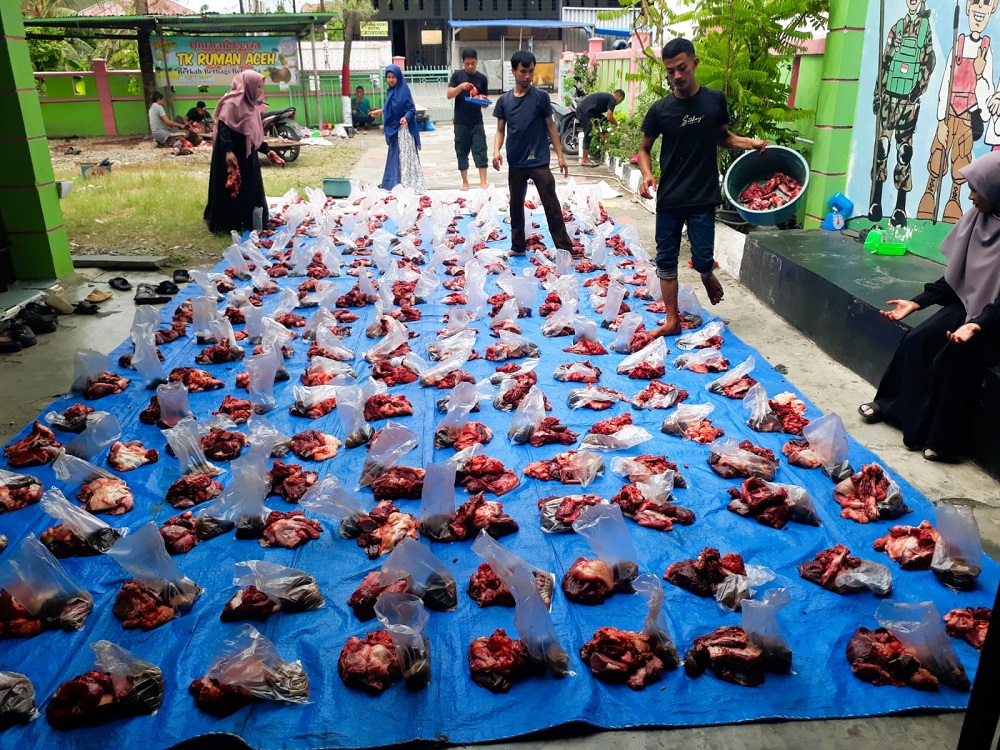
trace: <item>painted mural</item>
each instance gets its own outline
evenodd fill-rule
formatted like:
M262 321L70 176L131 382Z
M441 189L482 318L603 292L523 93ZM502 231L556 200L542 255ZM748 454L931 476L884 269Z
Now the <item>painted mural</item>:
M996 77L990 31L1000 39L1000 20L993 19L999 0L961 0L956 4L934 0L870 0L866 30L866 39L848 179L848 197L855 203L856 213L910 241L912 251L937 258L937 244L971 204L961 169L978 155L1000 147L1000 82Z

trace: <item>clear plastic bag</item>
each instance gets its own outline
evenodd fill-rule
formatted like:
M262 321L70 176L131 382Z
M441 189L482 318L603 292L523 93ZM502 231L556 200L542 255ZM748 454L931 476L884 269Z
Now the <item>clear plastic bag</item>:
M757 383L748 390L743 400L744 408L750 410L750 416L745 423L752 429L759 432L782 432L783 428L780 420L775 412L771 407L766 393L761 383Z
M487 561L494 572L513 594L518 582L513 576L514 571L520 568L528 571L538 592L547 608L551 607L556 578L554 574L531 565L506 548L498 541L489 535L486 530L482 530L472 545L472 551Z
M494 386L499 386L508 379L512 380L517 377L532 371L536 368L540 361L538 357L532 357L518 364L517 370L510 373L498 372L489 377L489 383Z
M440 285L440 278L438 274L429 269L425 269L421 274L414 288L414 296L417 304L422 304L428 302L433 296Z
M617 279L613 279L610 283L607 289L602 316L602 326L608 328L616 319L618 315L625 297L626 289ZM633 313L641 323L642 318L640 313ZM621 326L619 326L619 331L624 326L625 320ZM615 350L620 352L622 350L615 347ZM634 334L635 330L633 327L631 334ZM616 344L620 343L616 338Z
M122 433L121 426L117 418L113 414L105 412L88 423L86 429L65 446L66 453L88 461L92 459L103 449L120 438Z
M290 449L290 438L275 428L269 420L259 414L252 414L248 421L249 433L248 440L251 452L263 457L269 456L278 458L287 455Z
M345 446L350 449L366 444L371 438L375 431L373 427L364 420L364 408L369 396L358 386L343 386L338 390L336 411L345 435Z
M598 504L583 509L572 525L574 531L584 536L601 561L610 570L617 590L626 592L631 591L631 583L638 576L639 570L637 556L619 506L610 504Z
M37 718L40 714L36 707L35 692L33 686L27 676L19 673L7 671L0 671L0 730L19 724L26 724Z
M662 505L670 501L672 497L675 478L675 472L669 469L661 473L652 475L646 479L635 483L645 500Z
M708 340L721 336L725 329L724 323L720 321L712 321L700 329L680 336L676 340L676 344L679 349L686 350L705 348L712 345Z
M278 283L269 277L266 272L262 267L258 266L251 274L253 291L262 295L272 294L280 291L280 287Z
M890 631L921 664L945 684L961 691L969 691L971 686L963 665L955 652L951 641L947 635L940 615L932 602L906 603L886 600L882 602L874 615L880 625Z
M709 463L715 473L725 479L756 477L766 481L772 481L779 465L777 460L772 461L765 457L740 448L735 438L725 438L711 442Z
M443 562L439 559L426 547L410 537L405 537L392 551L382 566L379 582L381 586L387 586L397 580L405 580L407 584L407 591L419 597L429 609L437 611L452 611L457 608L457 589L455 579Z
M867 590L880 597L889 595L892 588L892 573L887 566L863 559L858 567L843 569L836 576L834 580L834 587L846 593L853 593Z
M742 610L742 626L750 642L762 650L765 670L774 673L790 673L792 664L792 651L776 618L777 614L792 601L790 592L784 588L776 588L767 592L762 601L744 600Z
M247 263L243 256L241 249L238 244L233 244L226 249L223 253L223 257L234 272L235 278L242 280L246 280L252 277Z
M931 564L931 568L937 578L947 587L957 591L966 591L974 589L981 570L983 553L980 531L971 507L942 501L937 504L937 527L939 538L935 547Z
M714 588L713 593L717 603L725 611L739 611L745 601L750 599L759 587L775 578L775 572L765 566L745 565L746 575L727 572L723 581Z
M157 386L156 396L160 411L159 423L168 427L174 427L182 420L186 418L194 418L191 408L188 389L181 381L173 381Z
M78 434L84 431L91 422L108 412L98 411L90 412L77 417L66 419L62 413L53 410L45 413L44 418L45 422L55 428L62 431Z
M212 343L218 343L219 339L216 332L209 327L212 322L220 319L217 299L208 297L196 297L191 299L192 311L192 323L197 343L201 345Z
M431 463L426 465L421 497L420 528L422 534L433 541L445 542L454 540L454 534L448 526L455 517L455 480L458 466L453 462L447 461L443 463Z
M107 552L132 578L148 587L157 598L161 606L170 607L174 612L174 618L187 613L204 591L193 581L184 575L166 550L165 543L155 523L150 521L116 542Z
M274 394L274 385L276 373L283 366L280 346L275 350L269 350L262 354L248 358L244 361L244 365L250 377L248 389L250 402L254 404L255 412L262 414L271 411L277 404Z
M250 453L232 464L232 479L223 492L198 514L199 519L214 522L220 534L236 527L236 537L242 539L259 539L263 533L267 511L264 505L265 498L270 489L270 480L266 458L256 451Z
M239 307L244 316L245 322L245 331L247 334L247 339L250 343L255 345L261 343L264 331L263 323L264 315L263 307L258 307L250 304L246 304Z
M544 664L553 677L560 678L573 675L568 654L559 642L549 610L538 589L538 585L530 570L523 566L518 566L512 570L508 585L515 598L515 613L514 624L522 641L533 659L540 664Z
M218 287L214 282L210 273L202 270L194 269L190 273L191 278L199 288L202 296L218 300L222 299L222 294L218 291Z
M390 467L394 465L417 446L419 442L418 435L402 424L389 420L378 436L371 444L362 469L359 481L359 488L369 486L373 480L384 474Z
M707 316L707 314L699 301L693 288L683 284L679 289L678 294L678 302L679 314L693 324L695 328L700 327L701 323Z
M517 305L519 317L530 317L533 313L538 287L538 283L535 278L528 276L516 276L511 279L511 284L513 292Z
M249 560L235 563L233 585L239 587L253 586L279 604L282 611L291 613L315 610L325 606L325 602L314 577L303 571L261 560Z
M463 353L468 352L470 356L476 341L477 333L475 329L466 328L466 323L474 318L465 317L461 310L453 309L449 314L449 325L452 318L455 317L462 327L438 336L436 343L428 345L428 359L438 361L442 361ZM456 312L456 316L451 315Z
M459 428L468 421L468 415L478 403L479 395L476 385L468 382L461 382L456 385L447 398L446 415L440 424L440 428Z
M207 459L201 444L201 439L197 420L192 417L185 417L172 428L161 430L163 434L179 461L181 474L200 473L216 476L223 471Z
M160 322L159 313L149 305L141 305L136 310L131 331L131 337L133 341L134 351L132 358L132 365L140 375L145 388L152 389L167 380L166 373L157 353L155 342L155 334Z
M85 460L62 452L52 464L54 473L68 491L76 491L84 484L97 478L112 479L119 479L114 474Z
M119 538L127 533L128 529L117 530L96 516L70 503L59 489L51 488L44 493L39 505L44 512L61 522L65 526L79 539L99 553L107 552Z
M328 327L321 327L316 332L315 341L318 346L323 349L327 358L343 362L349 362L353 360L355 356L353 351L347 348L341 343L341 339L331 332Z
M591 405L597 403L603 403L612 404L622 401L628 401L627 397L617 392L601 388L589 383L586 387L571 389L568 394L567 402L571 409L586 408L596 408Z
M333 379L339 376L346 376L352 378L357 378L357 373L353 367L345 362L339 361L321 356L315 356L310 361L304 371L306 375L321 375L329 379Z
M772 491L782 489L787 493L786 503L792 510L791 519L798 523L817 526L822 523L811 496L805 488L797 485L765 481L764 484Z
M358 501L356 495L348 491L336 477L326 476L307 490L299 501L299 506L305 510L340 522L340 535L345 538L356 538L360 532L359 522L369 514Z
M301 704L309 703L309 683L307 674L299 661L289 662L282 659L273 643L250 625L244 625L232 639L227 639L221 655L210 665L206 677L231 687L238 687L258 700L269 700Z
M728 370L728 361L718 350L711 348L698 350L678 356L674 362L676 369L687 369L694 372L722 372Z
M751 354L745 361L728 371L723 375L711 381L705 385L706 390L723 396L725 387L750 374L755 368L755 359Z
M33 617L42 621L46 627L80 631L93 607L93 597L33 535L29 534L17 547L10 550L0 563L0 586Z
M649 344L638 351L633 353L620 362L617 366L616 371L618 375L627 375L637 366L644 363L653 368L665 367L666 356L668 352L664 338L660 337L655 339Z
M652 439L653 435L643 427L634 424L624 426L612 435L588 433L581 443L581 448L585 450L610 451L625 450L634 447Z
M572 335L575 331L575 325L577 317L577 301L574 297L565 300L559 309L548 317L542 325L541 330L542 335L546 337L557 337L567 335Z
M385 630L389 632L406 685L409 690L418 690L427 686L431 679L430 643L425 631L429 618L423 602L419 597L408 593L397 593L385 592L378 597L374 607L375 614Z
M674 669L680 665L680 658L675 645L670 635L666 616L663 609L664 601L664 594L662 585L659 578L652 574L642 574L637 577L632 585L633 589L644 598L647 604L647 613L641 632L650 639L653 653L659 658L667 669Z
M687 432L690 427L708 418L714 410L714 404L680 404L675 411L665 418L661 426L661 432L686 439L691 439Z
M107 640L94 642L90 647L95 654L94 669L111 675L115 697L121 708L130 714L155 714L162 705L164 694L164 678L160 668L137 657L129 651Z
M499 334L500 343L506 346L509 351L504 359L515 359L523 357L538 357L540 351L538 345L524 336L503 329Z
M71 392L83 392L91 382L103 373L112 369L112 361L108 356L89 349L81 349L76 352L74 359L74 379L71 388Z
M823 471L837 483L855 474L849 459L849 444L846 430L840 417L832 412L822 416L803 427L803 437L808 441L810 449L820 457Z
M537 427L545 417L544 396L537 386L532 386L512 416L508 435L511 441L516 444L524 444L528 442Z
M442 359L437 364L426 369L420 377L419 382L422 387L429 387L433 386L441 379L453 372L462 368L468 362L471 355L471 349L461 349L447 357Z

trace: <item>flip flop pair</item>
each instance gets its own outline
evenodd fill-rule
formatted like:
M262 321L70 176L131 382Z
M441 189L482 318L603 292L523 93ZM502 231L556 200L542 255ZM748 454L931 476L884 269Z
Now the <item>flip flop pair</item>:
M140 305L145 304L162 304L170 301L177 290L176 286L169 282L163 282L159 285L154 287L152 284L144 283L138 284L134 298L135 303ZM169 294L163 292L161 288L165 284L169 284L174 288L174 292Z

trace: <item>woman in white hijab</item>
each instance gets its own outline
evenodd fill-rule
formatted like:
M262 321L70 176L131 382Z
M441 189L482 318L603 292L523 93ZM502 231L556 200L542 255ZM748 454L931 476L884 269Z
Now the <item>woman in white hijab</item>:
M967 429L977 403L985 370L1000 363L1000 150L979 157L961 171L968 181L973 207L965 213L940 246L947 263L944 277L926 285L924 291L911 300L891 300L892 309L881 313L894 322L930 305L942 306L932 317L906 334L882 378L874 401L860 405L858 412L867 423L887 421L902 428L904 445L912 450L922 450L924 459L935 461L955 461L964 452Z

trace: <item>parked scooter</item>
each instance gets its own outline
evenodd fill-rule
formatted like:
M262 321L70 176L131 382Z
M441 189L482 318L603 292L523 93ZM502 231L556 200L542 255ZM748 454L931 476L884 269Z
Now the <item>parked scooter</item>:
M294 120L296 112L296 107L289 107L284 109L264 112L261 116L265 136L280 138L291 141L300 141L300 136ZM295 161L299 156L300 147L277 147L273 149L287 162Z
M579 120L574 109L576 101L568 108L552 103L553 117L560 138L560 142L564 154L575 155L579 152L579 141L582 136Z

